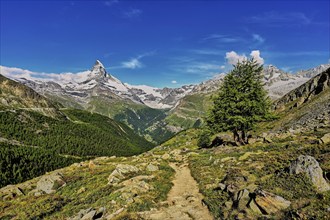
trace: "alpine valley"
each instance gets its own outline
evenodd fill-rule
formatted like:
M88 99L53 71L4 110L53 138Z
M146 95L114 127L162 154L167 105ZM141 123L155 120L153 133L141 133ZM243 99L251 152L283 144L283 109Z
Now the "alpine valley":
M211 135L207 147L199 147L207 112L213 104L211 97L226 83L226 73L217 74L214 78L196 85L187 85L180 88L155 88L143 85L131 85L122 82L107 72L101 62L97 60L91 70L78 73L46 74L42 77L36 77L27 70L1 66L0 87L0 188L0 219L57 219L80 220L108 219L159 220L181 219L185 220L240 219L329 219L330 201L330 64L321 65L312 69L300 71L294 74L285 72L272 65L264 67L262 74L264 86L272 100L272 119L260 121L249 134L247 144L240 145L233 141L232 133L220 132Z
M64 108L84 109L90 112L95 112L111 118L117 121L125 123L137 133L152 142L158 144L163 142L171 137L176 133L185 129L200 126L207 110L211 104L210 98L218 89L225 75L224 73L218 74L214 78L196 85L186 85L179 88L156 88L144 85L131 85L122 82L113 75L108 73L100 61L97 59L92 69L74 74L52 74L52 77L47 78L25 77L15 73L18 69L1 66L1 74L19 82L31 88L40 94L58 103L61 103ZM272 65L264 67L264 77L265 87L272 99L278 99L288 92L304 83L314 76L330 67L330 63L307 70L302 70L295 74L287 73Z

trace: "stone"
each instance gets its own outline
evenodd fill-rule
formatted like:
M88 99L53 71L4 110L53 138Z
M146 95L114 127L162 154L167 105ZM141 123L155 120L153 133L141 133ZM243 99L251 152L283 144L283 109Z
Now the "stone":
M252 209L256 212L258 212L258 208L262 214L267 215L272 214L284 209L288 208L291 204L291 202L277 195L264 191L260 189L256 189L254 192L249 194L250 200L247 205L247 207L251 208L251 206L255 208Z
M70 220L92 220L101 219L103 215L104 214L106 209L103 206L96 211L96 209L92 208L83 209L78 212L77 215L71 218L68 219Z
M146 168L147 171L151 172L158 171L159 170L158 166L153 164L149 164Z
M110 220L114 218L125 210L124 208L121 208L119 209L113 213L105 217L105 219Z
M2 199L3 200L10 200L16 198L18 196L24 195L23 190L18 187L14 185L8 185L8 186L1 188L0 192L0 196Z
M321 145L322 144L326 144L330 143L330 133L325 134L320 140Z
M330 186L329 185L323 177L323 172L319 164L314 157L306 155L300 155L295 161L290 164L289 170L290 174L294 174L305 173L311 180L313 184L316 188L318 191L322 192L330 190Z
M163 154L161 158L164 160L169 160L171 158L169 154L165 153L164 156Z
M39 195L43 193L49 194L54 193L60 188L65 186L66 184L61 173L58 172L47 175L43 176L42 176L38 182L37 181L36 194L34 195Z
M86 191L86 188L85 187L81 187L77 192L79 194L80 194Z
M119 183L122 179L124 179L126 174L136 173L140 170L135 166L124 164L118 164L114 171L112 172L108 178L108 184L115 184Z

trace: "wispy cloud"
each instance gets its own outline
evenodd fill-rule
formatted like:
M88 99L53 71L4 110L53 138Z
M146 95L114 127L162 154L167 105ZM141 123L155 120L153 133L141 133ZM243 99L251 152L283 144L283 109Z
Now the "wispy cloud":
M258 43L259 44L260 44L264 43L265 39L258 34L254 34L252 35L253 41L254 41Z
M192 53L200 55L220 55L224 54L224 51L211 49L194 49L190 50Z
M221 72L221 66L217 64L215 63L217 62L203 62L193 61L195 62L180 63L172 65L172 67L173 71L187 74L200 75L198 76L208 77L213 76Z
M147 56L151 56L155 54L157 52L155 51L151 51L149 52L148 52L141 54L134 58L131 58L130 60L122 62L120 67L113 67L115 68L119 68L136 69L141 68L145 65L139 60Z
M119 3L119 1L117 0L111 0L109 1L105 1L103 2L105 6L110 7L114 5Z
M171 83L173 84L177 84L177 81L176 80L172 80Z
M140 68L144 65L138 60L140 59L134 58L130 59L129 61L123 62L122 61L122 66L123 68L134 69Z
M130 8L129 10L123 12L124 17L129 18L139 17L143 12L141 9L134 8Z
M303 13L301 12L291 12L283 13L275 11L271 11L269 12L265 12L259 15L256 15L251 17L247 19L247 22L261 24L269 26L284 26L303 25L308 25L312 23L312 19Z
M298 56L314 56L312 57L319 56L329 56L329 51L304 51L286 52L272 51L270 52L265 52L263 53L268 55L266 56L275 57L280 57L291 56L293 57Z
M244 40L242 39L241 38L228 35L214 34L210 34L212 35L207 36L202 39L202 41L215 41L221 43L233 43L238 42Z

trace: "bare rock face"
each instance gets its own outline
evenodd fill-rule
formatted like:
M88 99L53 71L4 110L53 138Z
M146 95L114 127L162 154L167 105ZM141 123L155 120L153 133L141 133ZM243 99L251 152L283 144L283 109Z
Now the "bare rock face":
M49 194L53 193L60 188L66 185L66 182L65 182L63 177L62 174L57 172L58 173L55 173L43 176L37 183L37 186L35 190L35 195L39 195L44 193Z
M323 172L315 158L307 155L300 155L290 166L290 174L294 174L305 173L311 180L316 189L321 192L330 190L330 186L329 185L323 177Z

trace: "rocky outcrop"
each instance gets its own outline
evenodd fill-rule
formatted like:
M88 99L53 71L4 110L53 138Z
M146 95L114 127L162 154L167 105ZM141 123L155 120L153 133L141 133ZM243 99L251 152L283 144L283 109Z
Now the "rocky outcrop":
M125 178L125 174L126 175L134 173L136 173L140 170L136 167L131 165L123 164L118 164L114 171L112 172L108 178L108 183L109 185L113 185L118 183Z
M70 220L94 220L101 219L103 216L105 212L105 208L103 207L102 207L97 210L92 208L91 208L80 210L77 214L77 215L71 218L68 219Z
M326 144L330 143L330 133L325 134L320 140L321 145L322 144Z
M253 193L249 193L249 201L246 206L249 208L253 210L253 212L261 214L266 215L272 214L284 209L288 208L291 204L291 202L287 200L280 196L264 191L260 189L256 189Z
M38 182L37 181L37 186L34 192L35 195L48 194L54 193L60 188L65 186L66 184L63 177L61 173L56 172L48 175L42 176Z
M8 185L8 186L1 188L0 193L0 198L3 200L10 200L22 195L24 195L24 193L22 189L14 185Z
M300 155L295 161L291 163L289 170L290 170L290 174L294 174L305 173L311 180L316 189L321 192L330 190L330 186L329 185L323 177L323 172L315 158L307 155Z
M273 108L276 109L283 109L285 105L291 102L296 101L298 101L293 105L296 107L310 100L312 97L317 95L323 91L330 86L330 68L327 69L327 70L314 77L307 82L295 89L288 93L280 99L275 102L274 103Z

